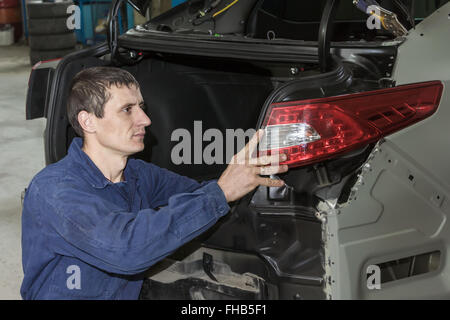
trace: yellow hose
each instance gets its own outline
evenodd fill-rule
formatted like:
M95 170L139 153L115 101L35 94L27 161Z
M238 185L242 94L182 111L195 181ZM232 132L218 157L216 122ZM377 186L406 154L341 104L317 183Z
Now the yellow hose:
M213 14L213 18L227 10L239 1L240 0L235 0L228 5L219 11Z

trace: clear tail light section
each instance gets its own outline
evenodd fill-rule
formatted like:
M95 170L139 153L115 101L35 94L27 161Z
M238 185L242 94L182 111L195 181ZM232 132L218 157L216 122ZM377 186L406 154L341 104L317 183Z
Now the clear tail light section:
M431 81L360 93L316 99L272 104L269 108L262 126L266 130L259 147L260 155L266 154L285 153L289 158L282 164L287 164L291 167L301 166L325 160L374 142L387 135L409 126L430 116L436 111L442 94L443 86L440 81Z

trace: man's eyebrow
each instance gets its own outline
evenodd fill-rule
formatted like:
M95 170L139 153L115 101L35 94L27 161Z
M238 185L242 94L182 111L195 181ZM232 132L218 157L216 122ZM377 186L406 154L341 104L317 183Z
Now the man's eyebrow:
M134 106L135 105L137 104L133 103L129 102L131 103L127 103L121 106L120 109L121 109ZM140 106L145 105L144 101L143 100L139 102L138 105Z
M127 103L125 104L120 106L120 109L129 108L127 107L131 107L135 104L133 103Z

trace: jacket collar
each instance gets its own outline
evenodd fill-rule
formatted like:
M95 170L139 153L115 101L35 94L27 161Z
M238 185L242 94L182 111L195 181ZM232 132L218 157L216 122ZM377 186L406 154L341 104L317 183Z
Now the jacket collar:
M78 164L82 169L79 173L95 188L105 188L107 185L114 184L106 178L100 170L85 152L82 149L83 141L80 137L75 137L72 142L69 148L68 153L68 157ZM135 180L138 178L136 173L127 162L127 164L124 170L124 174L126 182L132 179Z

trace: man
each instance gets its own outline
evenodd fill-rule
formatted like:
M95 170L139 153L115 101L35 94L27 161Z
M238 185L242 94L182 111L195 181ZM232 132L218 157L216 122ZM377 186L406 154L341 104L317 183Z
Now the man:
M74 78L68 100L68 119L80 138L75 138L71 144L67 156L57 163L48 166L33 178L25 195L22 219L22 241L24 278L21 289L23 299L138 299L145 272L149 267L206 230L229 211L228 202L237 200L259 185L282 186L282 181L259 176L288 171L286 166L277 166L280 156L261 157L252 165L248 159L258 143L259 136L255 135L244 149L236 155L218 180L200 183L143 161L127 158L132 154L144 150L145 128L152 123L144 111L144 102L137 82L132 75L122 69L107 67L97 67L84 70Z

